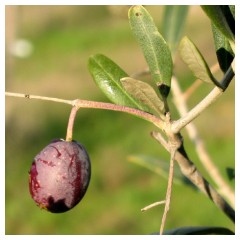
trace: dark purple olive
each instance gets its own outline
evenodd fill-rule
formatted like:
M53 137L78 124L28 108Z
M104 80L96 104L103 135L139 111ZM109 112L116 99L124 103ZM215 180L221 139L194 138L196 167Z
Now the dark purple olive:
M84 147L76 141L69 142L59 139L53 141L42 150L34 159L29 174L29 188L32 197L39 207L54 213L59 213L67 211L71 209L78 204L85 194L90 181L91 169L90 159Z

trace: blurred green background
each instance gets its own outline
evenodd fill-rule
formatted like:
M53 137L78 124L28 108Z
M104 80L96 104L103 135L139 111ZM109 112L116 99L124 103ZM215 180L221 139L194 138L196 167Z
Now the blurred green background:
M92 164L92 176L89 188L81 203L69 212L61 214L53 214L39 209L31 198L28 189L28 171L34 156L54 138L65 138L70 106L57 103L6 97L6 175L5 180L6 192L5 225L7 234L147 234L158 231L164 206L156 207L143 213L139 209L156 201L164 200L167 183L166 179L150 171L127 160L129 155L142 154L168 160L170 156L149 134L155 127L148 123L127 114L100 110L84 109L79 111L75 124L74 138L83 144L89 152ZM109 57L117 63L129 74L139 72L147 67L139 47L130 30L127 17L128 6L6 6L6 91L69 99L77 98L101 101L108 101L92 80L87 68L88 57L92 54L101 53ZM232 82L225 94L212 106L203 113L195 122L210 154L223 176L227 181L226 167L234 167L234 85ZM171 207L167 220L166 229L184 226L223 226L234 230L234 224L202 194L187 185L174 184ZM216 64L216 59L209 21L199 6L191 6L189 12L183 34L190 37L200 49L210 65ZM193 82L193 77L177 55L174 71L184 90ZM207 179L209 179L207 172L202 167L191 143L184 132L186 150ZM162 23L163 6L146 6L159 27ZM190 100L189 107L194 106L212 87L203 85ZM22 55L14 51L18 39L28 40L30 44ZM170 95L170 104L175 118L179 117L172 104ZM234 181L229 182L234 188Z

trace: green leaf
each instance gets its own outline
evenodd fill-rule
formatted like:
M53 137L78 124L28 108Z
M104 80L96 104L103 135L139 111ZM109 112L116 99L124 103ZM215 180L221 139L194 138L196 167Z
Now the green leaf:
M110 59L105 56L101 54L97 54L90 57L88 64L89 70L94 80L98 86L102 91L113 103L124 106L140 109L144 111L150 111L145 106L135 99L129 94L125 91L120 81L121 78L128 76L119 66Z
M179 47L179 49L180 55L182 59L188 66L193 73L195 77L199 79L208 83L215 83L216 81L211 72L207 64L202 55L198 49L194 44L188 37L184 37L181 41Z
M171 85L172 70L173 64L170 50L166 42L158 31L151 16L144 7L140 6L134 6L129 9L129 20L131 28L142 49L144 55L147 62L153 79L157 85L159 89L162 99L166 99L169 93Z
M227 39L231 41L235 41L234 37L235 33L235 29L234 31L235 26L235 22L233 17L231 11L228 6L212 5L202 5L201 7L208 16L212 22ZM230 10L228 11L227 12L227 7Z
M222 227L197 227L193 226L195 227L182 227L169 230L164 231L163 235L234 235L234 233L230 230L226 228Z
M189 7L190 6L184 5L166 5L164 8L164 13L162 21L162 33L164 37L164 38L168 43L173 53L174 52L175 52L176 47L181 37Z
M136 99L137 99L152 110L153 114L154 112L156 113L164 118L165 117L164 112L164 103L160 99L153 88L148 84L148 83L128 77L126 77L121 79L121 82L125 90Z
M235 5L229 5L229 8L232 15L235 21Z
M226 168L227 176L230 181L235 180L235 168L232 168L228 167Z
M215 46L217 58L218 58L219 65L221 69L225 74L226 72L230 66L234 58L234 54L229 43L228 39L218 30L214 24L212 24L212 28L214 39Z

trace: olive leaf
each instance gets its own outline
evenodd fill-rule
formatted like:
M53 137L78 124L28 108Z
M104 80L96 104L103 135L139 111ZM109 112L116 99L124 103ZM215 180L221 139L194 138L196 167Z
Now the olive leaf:
M125 90L136 99L137 99L145 105L151 110L164 118L164 103L160 99L155 91L148 83L138 80L129 77L121 78L121 82Z
M102 91L113 103L121 105L139 109L144 111L149 112L148 108L125 91L120 81L121 78L128 76L128 74L123 71L117 64L107 57L101 54L97 54L90 57L88 64L89 70L94 80L98 86Z
M233 14L233 10L232 6L230 9L228 6L221 5L223 6L217 5L202 5L201 7L214 24L219 30L227 39L231 41L235 41L235 36L234 38L235 32L235 23ZM235 13L235 7L234 9L234 15Z
M220 67L223 72L226 73L232 62L234 57L234 54L231 48L229 41L218 29L213 23L212 26L212 30L214 38L214 42L218 61Z
M181 37L189 7L190 6L184 5L166 5L164 8L164 12L162 22L162 34L169 45L173 53L175 52L176 48L177 45Z
M204 58L198 49L195 45L188 37L184 37L181 41L179 45L179 49L180 55L182 59L188 66L196 78L208 83L214 83L215 85L219 85L219 84L212 74Z
M234 20L235 20L235 5L229 5L229 9Z
M145 8L141 6L134 6L130 8L128 13L130 25L134 35L139 43L144 55L150 70L153 79L157 85L159 89L162 98L166 99L169 93L171 85L172 70L173 66L171 54L170 50L166 42L162 36L159 32L151 16Z

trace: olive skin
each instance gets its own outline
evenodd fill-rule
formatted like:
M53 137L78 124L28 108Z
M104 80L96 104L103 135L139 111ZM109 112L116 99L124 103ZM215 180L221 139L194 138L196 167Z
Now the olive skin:
M83 145L74 140L70 142L59 139L54 140L48 145L38 154L37 154L32 163L29 174L29 187L30 193L33 199L39 207L54 213L60 213L68 211L78 204L85 194L89 184L91 175L91 165L89 156Z

